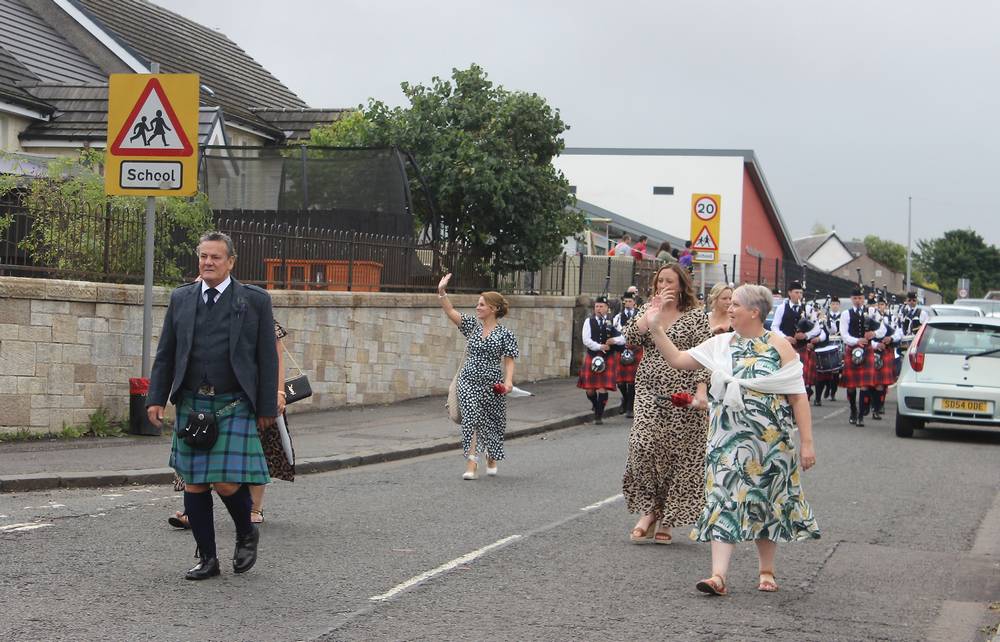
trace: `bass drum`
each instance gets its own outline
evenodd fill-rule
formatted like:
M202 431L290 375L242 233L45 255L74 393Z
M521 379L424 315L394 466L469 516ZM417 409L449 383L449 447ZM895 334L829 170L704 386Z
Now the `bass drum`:
M843 366L842 346L829 346L824 349L816 350L814 354L816 371L819 373L833 373L842 370Z

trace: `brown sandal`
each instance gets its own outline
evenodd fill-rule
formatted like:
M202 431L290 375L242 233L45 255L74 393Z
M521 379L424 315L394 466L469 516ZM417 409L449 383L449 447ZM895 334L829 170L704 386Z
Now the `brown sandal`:
M696 584L697 590L710 595L723 596L727 595L728 591L726 587L724 578L719 575L712 575L711 577L701 581Z
M654 533L654 536L653 540L655 544L668 545L672 543L672 535L669 530L661 530L657 529Z
M630 534L630 541L634 543L646 543L651 541L655 541L654 538L656 524L655 520L650 523L644 531L638 527L633 528Z
M774 571L764 570L759 572L759 581L758 590L764 592L776 592L780 589L776 583L776 578L773 572ZM769 576L771 580L765 580L763 576Z
M262 508L261 510L251 510L251 523L256 524L262 524L264 521L264 516Z

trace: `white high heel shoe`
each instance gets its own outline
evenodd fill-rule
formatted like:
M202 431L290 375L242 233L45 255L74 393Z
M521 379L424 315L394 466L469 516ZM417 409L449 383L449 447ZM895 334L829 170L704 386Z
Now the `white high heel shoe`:
M498 466L497 462L494 462L494 466L490 467L488 461L486 471L488 476L496 476L498 472Z
M463 473L462 478L464 480L477 480L477 475L476 470L468 471ZM474 462L478 465L478 456L470 456L466 459L470 462Z

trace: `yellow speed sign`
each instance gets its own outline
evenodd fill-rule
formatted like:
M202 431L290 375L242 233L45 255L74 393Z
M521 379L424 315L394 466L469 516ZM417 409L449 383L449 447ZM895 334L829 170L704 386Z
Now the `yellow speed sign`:
M719 246L721 195L715 194L692 194L691 227L692 258L694 263L718 263L720 255Z

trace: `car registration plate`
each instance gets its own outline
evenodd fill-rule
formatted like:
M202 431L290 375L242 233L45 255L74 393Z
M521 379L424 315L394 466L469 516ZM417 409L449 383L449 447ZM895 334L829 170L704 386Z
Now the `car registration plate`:
M937 409L943 411L964 413L977 414L992 414L992 402L974 400L942 398L937 400Z

